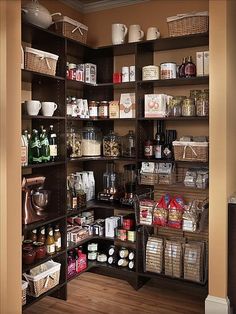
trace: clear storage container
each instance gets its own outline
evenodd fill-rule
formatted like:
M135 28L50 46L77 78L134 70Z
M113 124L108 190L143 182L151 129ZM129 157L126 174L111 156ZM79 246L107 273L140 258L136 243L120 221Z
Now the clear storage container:
M101 155L101 151L102 135L101 130L93 126L93 124L89 123L84 127L82 131L82 155L85 156L99 156Z
M69 158L73 158L82 157L82 131L76 128L69 128L67 131L67 157Z
M120 136L119 136L111 130L109 134L103 137L103 155L106 156L117 157L121 155L121 140Z

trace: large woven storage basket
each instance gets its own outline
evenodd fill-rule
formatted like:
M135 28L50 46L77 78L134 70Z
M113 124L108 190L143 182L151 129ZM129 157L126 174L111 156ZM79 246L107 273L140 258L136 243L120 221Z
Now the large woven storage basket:
M173 142L174 152L174 156L176 161L192 161L207 162L208 160L208 147L209 143L207 142L189 142L175 141Z
M59 57L57 55L43 51L28 47L26 47L25 52L25 69L33 71L50 75L54 75L56 74L56 70L57 62Z
M59 34L72 39L78 41L82 43L86 43L87 39L88 27L81 23L66 16L58 18L55 18L54 23L54 28L55 32L59 33Z
M27 275L29 274L24 274L24 276L27 281L29 285L28 286L27 294L34 297L38 297L42 294L46 292L54 287L59 284L60 274L60 270L61 264L53 261L52 260L47 262L46 261L45 265L47 268L47 270L35 276Z
M28 283L26 281L22 280L22 306L26 304L26 292L28 285Z
M208 32L209 26L209 19L208 12L200 12L196 13L179 14L175 16L169 17L167 19L168 28L170 37L189 35L193 34L202 33Z

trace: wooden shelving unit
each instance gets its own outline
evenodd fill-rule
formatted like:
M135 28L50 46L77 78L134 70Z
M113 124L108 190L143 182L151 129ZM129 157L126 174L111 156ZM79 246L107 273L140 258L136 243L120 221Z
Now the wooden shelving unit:
M68 211L66 204L66 178L69 171L79 165L80 169L94 170L96 185L96 194L103 189L101 177L105 162L110 161L126 163L135 163L138 170L142 161L161 162L155 159L148 160L143 157L143 141L146 135L153 134L156 120L170 121L174 123L180 121L184 123L197 121L208 124L208 117L171 117L150 119L143 116L143 102L145 93L153 93L156 87L169 87L206 85L210 82L208 77L200 77L188 79L180 79L145 81L141 81L141 71L142 67L153 63L155 52L193 47L199 47L208 45L208 34L201 34L197 35L158 39L154 41L142 42L96 48L92 48L39 27L24 23L22 27L22 41L29 44L34 48L44 50L59 55L56 77L22 69L22 81L32 84L32 99L54 101L58 106L55 116L51 117L38 116L32 117L23 114L22 119L30 123L32 128L38 128L42 123L47 127L52 123L59 137L59 160L52 163L36 164L23 167L22 171L35 175L40 174L46 176L47 188L52 190L53 199L49 207L50 215L44 220L28 225L23 226L22 231L25 235L29 231L44 225L60 223L63 247L62 251L50 257L61 263L61 269L60 284L54 288L38 298L28 298L25 308L47 295L51 295L63 299L67 299L67 283L79 275L67 279L67 251L74 247L85 244L90 240L103 241L109 241L119 245L126 244L136 251L135 266L135 271L95 262L89 262L86 271L91 271L106 275L120 278L128 281L137 289L144 283L147 278L160 277L152 274L145 273L141 261L143 257L142 227L138 227L136 232L137 236L136 242L130 243L111 238L99 237L88 238L71 247L66 248L67 238L67 217L78 214L86 210L94 210L97 218L103 218L114 215L116 210L124 212L134 212L133 208L123 206L118 203L110 203L94 201L88 203L86 207L75 210ZM73 122L83 126L88 121L92 121L95 125L101 123L104 135L121 122L126 121L133 124L136 137L136 158L110 157L86 157L70 159L66 158L66 138L67 124ZM73 92L77 97L92 100L114 100L114 93L133 90L137 98L136 118L128 119L99 119L95 120L66 117L66 95ZM66 63L71 58L81 63L90 62L97 65L97 85L86 84L82 82L71 81L66 79ZM116 84L111 83L114 70L114 62L115 58L127 55L134 55L136 70L136 82ZM177 162L170 160L178 165L194 165L207 166L209 163L198 163ZM31 266L23 266L23 271L27 271L33 267L49 259L48 256ZM170 185L167 189L173 189Z

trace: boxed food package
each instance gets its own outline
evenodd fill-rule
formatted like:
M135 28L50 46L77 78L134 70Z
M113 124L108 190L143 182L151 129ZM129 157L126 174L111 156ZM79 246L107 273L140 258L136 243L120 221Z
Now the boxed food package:
M153 224L162 226L166 226L167 225L168 217L168 207L171 199L169 194L164 195L166 196L161 197L161 198L156 204L154 208L153 215Z
M183 255L182 248L182 244L180 241L170 240L166 240L165 253L165 274L169 276L180 278L182 275L182 253Z
M105 235L106 237L110 237L114 238L115 236L115 230L118 226L118 222L120 218L118 217L112 216L114 217L109 217L105 219Z
M85 63L84 66L84 74L85 78L84 79L85 83L94 84L96 84L97 76L97 68L95 64L89 63Z
M204 51L204 75L207 76L209 75L209 51Z
M204 247L204 243L202 242L190 242L192 243L185 244L184 263L184 278L190 280L198 282L202 282L204 273L203 270L203 265Z
M140 214L140 224L142 224L151 225L152 223L153 212L153 208L154 204L155 204L153 200L145 199L144 200L140 200L139 204Z
M119 101L110 101L109 104L109 118L116 119L120 117Z
M147 242L146 249L146 271L148 271L157 273L161 273L163 269L163 250L164 252L163 239L161 238L153 237L149 237Z
M167 112L166 108L167 102L167 95L163 94L145 94L144 107L144 116L147 117L165 117Z
M203 76L204 74L204 52L196 52L196 68L197 76Z
M122 93L120 97L120 118L135 118L135 93Z

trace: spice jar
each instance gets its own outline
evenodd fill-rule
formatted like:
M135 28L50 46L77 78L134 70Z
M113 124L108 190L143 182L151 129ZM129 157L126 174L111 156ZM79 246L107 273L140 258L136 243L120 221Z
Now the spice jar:
M209 114L209 101L208 94L205 92L201 92L198 97L196 103L196 115L199 116L208 116Z
M75 128L69 128L71 129L67 130L67 157L69 158L73 158L82 157L82 132L79 130Z
M95 101L90 101L89 104L89 115L90 119L97 119L98 117L98 110L99 102Z
M98 117L102 119L109 118L109 102L107 101L101 101L99 105L98 112Z
M190 90L190 98L194 99L194 103L196 106L196 103L197 99L201 92L201 90Z
M24 240L22 243L22 249L26 248L27 247L33 248L33 241L28 239L29 240Z
M103 138L103 155L106 156L116 157L121 155L121 138L111 130L109 134Z
M33 247L25 247L24 249L23 247L22 254L22 258L23 264L24 264L28 265L33 263L35 261L36 253Z
M86 127L83 128L82 133L82 155L85 156L100 156L101 154L102 132L97 128L92 125L94 124L88 123Z
M194 102L194 100L190 98L186 98L183 102L182 109L182 116L195 116L196 112Z
M45 244L42 242L35 242L34 245L34 249L36 254L35 258L36 260L44 258L46 256L47 252Z

